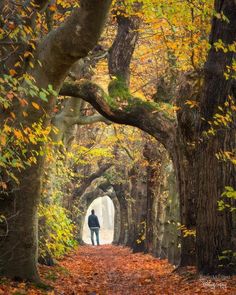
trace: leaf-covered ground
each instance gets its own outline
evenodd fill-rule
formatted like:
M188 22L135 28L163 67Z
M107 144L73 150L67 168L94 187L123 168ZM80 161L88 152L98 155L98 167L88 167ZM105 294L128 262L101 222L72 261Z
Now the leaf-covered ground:
M0 286L0 294L13 294L17 295L24 294L47 294L66 295L87 294L92 295L105 294L109 295L152 294L160 295L187 294L220 294L229 294L236 295L236 277L217 277L213 278L205 277L197 277L194 270L191 268L186 269L181 275L173 271L173 267L164 260L160 260L144 254L134 254L127 248L108 245L102 246L84 246L73 252L63 260L55 267L39 267L44 281L55 288L49 291L45 290L39 290L34 286L23 283L16 283L5 280Z

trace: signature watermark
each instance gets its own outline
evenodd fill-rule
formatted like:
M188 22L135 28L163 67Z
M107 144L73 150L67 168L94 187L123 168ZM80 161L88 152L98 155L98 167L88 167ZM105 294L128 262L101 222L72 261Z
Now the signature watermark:
M219 289L227 289L227 284L224 282L221 281L227 279L227 277L221 276L214 276L212 277L202 277L201 276L200 281L204 287L205 287L212 290Z

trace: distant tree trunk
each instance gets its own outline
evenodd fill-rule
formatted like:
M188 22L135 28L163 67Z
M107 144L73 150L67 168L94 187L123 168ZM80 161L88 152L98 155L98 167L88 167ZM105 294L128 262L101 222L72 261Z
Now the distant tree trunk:
M120 207L120 233L119 237L118 244L125 245L127 244L128 238L129 227L128 210L128 203L126 197L127 189L125 188L123 184L113 184L113 188L114 188L116 194L119 201Z
M168 168L169 171L168 172L167 186L168 194L167 204L165 210L166 215L165 218L164 229L164 233L161 246L161 253L160 258L168 258L168 260L171 264L178 265L180 264L180 260L181 248L180 250L181 243L179 225L180 221L179 198L176 185L176 178L173 170L173 166L170 164Z
M146 210L146 192L143 191L143 180L140 174L139 167L133 167L129 172L130 184L127 188L126 194L127 208L127 238L123 244L133 249L134 252L143 252L143 247L145 238L145 234L146 226L145 228Z
M129 174L131 181L131 189L130 194L131 198L132 214L133 227L130 230L130 237L129 244L134 252L144 252L145 243L146 235L146 226L147 204L147 191L146 174L140 166L136 164L132 168Z
M120 205L119 201L116 195L112 198L115 210L114 215L114 230L113 239L112 243L116 245L117 243L118 245L120 235L121 227L121 222L120 211L121 213Z
M156 256L164 259L168 258L169 261L174 264L179 264L180 260L180 247L179 249L180 240L178 227L179 217L179 198L176 186L175 175L170 161L167 156L167 153L161 145L153 142L147 141L143 153L145 158L148 162L147 169L147 215L146 246L145 251L151 253Z
M145 251L150 253L155 254L156 250L156 239L158 238L157 225L157 204L159 195L157 189L158 189L159 179L158 179L160 167L160 159L158 159L157 150L157 146L151 142L147 142L143 150L143 154L148 163L146 170L147 170L147 206L146 229L146 247Z
M181 253L180 266L196 265L195 239L196 223L196 202L198 185L197 181L198 177L198 172L196 169L195 161L195 157L194 153L188 156L185 150L180 142L176 148L177 152L173 162L174 164L177 181L178 191L179 196L180 200L180 221L182 229L181 230Z

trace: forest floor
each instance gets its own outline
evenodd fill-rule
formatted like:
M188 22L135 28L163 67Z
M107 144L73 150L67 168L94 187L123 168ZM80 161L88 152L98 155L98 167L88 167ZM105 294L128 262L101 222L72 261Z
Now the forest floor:
M193 268L187 268L180 274L173 272L173 267L165 260L160 260L146 254L134 254L127 248L118 246L106 245L100 246L81 246L63 259L54 267L50 267L40 266L41 275L45 283L54 287L50 291L39 289L32 285L24 283L17 283L6 280L0 283L0 294L8 295L12 294L17 295L21 295L25 294L30 295L42 294L59 295L75 295L79 294L96 295L136 295L153 294L157 295L192 294L218 294L220 295L225 294L236 295L236 276L232 277L198 277Z

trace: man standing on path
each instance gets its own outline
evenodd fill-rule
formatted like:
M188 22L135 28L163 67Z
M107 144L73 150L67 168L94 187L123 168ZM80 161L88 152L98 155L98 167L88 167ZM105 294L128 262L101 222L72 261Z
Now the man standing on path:
M96 236L97 245L99 245L99 233L100 225L98 219L99 218L95 215L95 211L93 210L91 210L91 215L89 215L88 221L88 225L90 229L91 233L91 237L92 245L94 245L94 234L95 232Z

